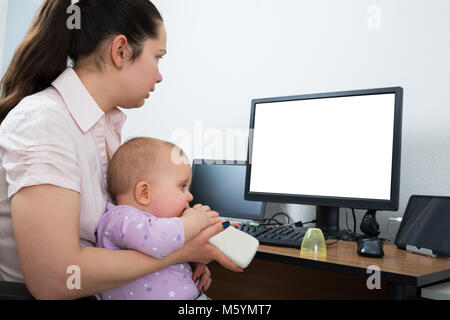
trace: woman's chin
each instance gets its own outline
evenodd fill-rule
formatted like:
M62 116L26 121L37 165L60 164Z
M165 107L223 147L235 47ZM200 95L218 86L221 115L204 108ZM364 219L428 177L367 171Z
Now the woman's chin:
M135 104L131 105L127 105L119 106L120 108L127 109L135 109L143 107L145 104L145 99L141 99L140 101Z

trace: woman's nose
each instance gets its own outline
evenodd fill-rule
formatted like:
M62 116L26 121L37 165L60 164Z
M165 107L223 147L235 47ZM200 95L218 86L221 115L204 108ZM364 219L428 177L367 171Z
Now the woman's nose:
M158 76L156 80L156 83L158 83L162 82L163 78L161 74L161 73L158 72Z

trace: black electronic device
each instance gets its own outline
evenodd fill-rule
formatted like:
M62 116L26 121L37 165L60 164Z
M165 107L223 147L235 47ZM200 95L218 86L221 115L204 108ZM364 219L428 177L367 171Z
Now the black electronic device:
M316 226L331 238L348 240L348 233L339 229L339 208L350 208L371 210L366 220L369 234L376 230L375 210L398 210L400 179L400 168L403 89L399 87L382 88L258 99L251 100L251 109L245 192L245 199L271 202L292 203L316 206Z
M450 197L444 196L416 195L412 195L409 200L398 231L395 240L397 247L401 249L407 249L409 245L412 251L426 254L429 252L433 255L440 255L450 257L450 234L449 230L450 222Z
M235 221L239 219L257 222L264 221L265 203L260 201L248 201L244 199L244 193L246 166L246 161L235 161L218 159L214 160L206 159L194 159L192 166L192 181L190 187L190 191L193 196L192 205L199 203L210 206L211 209L218 212L221 218L229 218Z
M375 216L376 212L375 210L368 210L364 216L361 222L360 228L361 230L365 235L377 237L380 233L380 228Z
M238 229L258 239L261 244L266 245L288 247L300 249L302 244L303 238L308 228L302 227L294 227L289 225L279 226L269 226L261 225L255 226L247 224L240 224Z
M373 237L363 237L357 240L357 254L361 256L380 258L384 256L383 245L383 243L381 239Z

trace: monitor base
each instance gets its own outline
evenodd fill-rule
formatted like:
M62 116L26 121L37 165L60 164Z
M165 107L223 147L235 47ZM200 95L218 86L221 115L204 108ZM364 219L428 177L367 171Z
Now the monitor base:
M324 235L327 239L333 239L346 241L355 242L361 237L357 235L344 230L327 230L323 229L322 231Z
M327 239L336 239L346 241L358 241L359 236L344 230L339 230L339 207L316 206L316 227L321 229Z

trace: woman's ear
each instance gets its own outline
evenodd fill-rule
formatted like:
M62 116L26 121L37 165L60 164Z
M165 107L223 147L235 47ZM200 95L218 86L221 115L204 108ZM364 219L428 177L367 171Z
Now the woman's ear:
M121 68L126 60L127 60L128 52L129 45L127 39L124 35L120 35L115 37L112 43L110 50L111 58L113 63L116 67Z
M149 183L146 181L141 181L136 185L135 190L135 198L138 203L142 205L146 205L150 204L151 200L151 189Z

